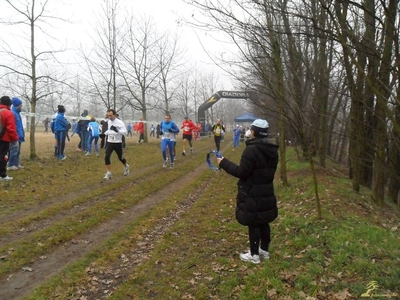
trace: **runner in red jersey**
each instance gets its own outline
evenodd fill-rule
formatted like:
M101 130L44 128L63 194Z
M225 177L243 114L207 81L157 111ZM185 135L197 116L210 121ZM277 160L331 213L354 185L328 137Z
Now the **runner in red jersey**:
M191 155L193 153L192 138L192 132L198 128L196 126L186 115L182 123L181 129L183 129L183 150L182 155L185 156L186 156L186 144L188 140L190 147L190 151Z

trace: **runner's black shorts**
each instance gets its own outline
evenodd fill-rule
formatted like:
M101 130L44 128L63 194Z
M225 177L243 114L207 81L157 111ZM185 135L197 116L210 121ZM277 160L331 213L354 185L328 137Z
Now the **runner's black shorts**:
M183 134L183 139L188 139L186 140L191 141L192 139L192 134L186 135L187 134Z

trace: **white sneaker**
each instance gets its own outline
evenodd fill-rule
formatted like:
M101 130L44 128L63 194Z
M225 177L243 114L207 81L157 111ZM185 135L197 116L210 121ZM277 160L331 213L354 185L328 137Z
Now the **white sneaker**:
M21 165L18 165L18 169L25 169L25 167Z
M170 163L170 169L173 169L174 167L174 163Z
M270 259L270 255L268 251L262 250L264 249L259 248L259 253L260 259L264 259L266 260Z
M84 155L89 156L92 154L90 152L85 152L87 153Z
M168 167L167 166L167 164L168 160L166 160L165 162L164 160L163 167L164 168Z
M245 253L242 253L239 255L241 260L243 261L250 262L254 264L259 264L260 262L260 256L258 255L251 255L250 251L249 251Z
M130 167L129 164L125 164L124 171L124 176L127 176L128 175L130 171Z
M7 167L7 170L12 170L15 171L20 169L16 166L10 166L12 167Z
M3 177L0 177L0 181L9 181L13 180L13 177L7 176Z
M104 178L102 179L107 180L108 180L112 178L112 173L110 172L106 172Z
M99 152L97 152L95 153L96 157L99 157Z

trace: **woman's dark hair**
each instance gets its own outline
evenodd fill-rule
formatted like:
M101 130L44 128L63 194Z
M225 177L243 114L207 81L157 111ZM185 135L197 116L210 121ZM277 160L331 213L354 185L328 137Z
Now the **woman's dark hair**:
M253 130L255 138L256 137L266 137L268 134L268 128L260 128L255 126L251 126L251 130Z
M66 111L64 106L62 105L58 105L58 112L62 113L66 113L64 112Z
M2 96L0 100L0 103L7 106L11 106L12 104L11 98L8 96Z

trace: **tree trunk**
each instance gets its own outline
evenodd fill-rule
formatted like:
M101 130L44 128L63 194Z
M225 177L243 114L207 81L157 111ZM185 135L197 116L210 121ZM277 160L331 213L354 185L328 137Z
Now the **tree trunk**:
M37 97L36 99L37 88L36 65L35 42L35 19L32 18L30 23L31 37L31 45L30 53L31 51L32 71L31 79L32 83L31 98L30 102L31 106L31 110L32 116L31 114L30 133L30 159L37 159L35 140L35 128L36 120L35 122L36 107ZM31 8L31 16L35 16L35 1L33 1Z
M383 207L385 182L386 156L386 139L387 141L386 121L387 113L386 115L387 102L390 96L390 88L389 90L392 64L393 40L396 33L394 27L396 16L397 0L390 0L384 26L384 44L379 73L379 80L371 83L372 84L378 84L376 107L375 111L376 123L375 135L376 147L374 162L373 187L372 191L374 201Z

